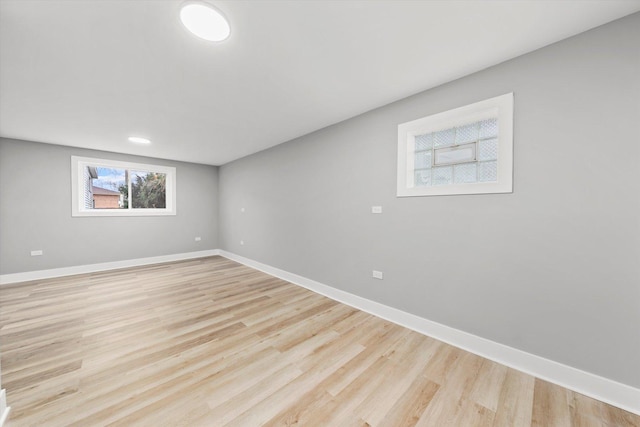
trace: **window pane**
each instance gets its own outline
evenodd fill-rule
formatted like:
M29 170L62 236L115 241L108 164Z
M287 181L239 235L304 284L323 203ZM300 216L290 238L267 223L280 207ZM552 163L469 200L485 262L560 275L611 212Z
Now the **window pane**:
M428 151L424 152L420 152L415 154L414 169L422 169L431 168L432 162L432 151Z
M440 131L434 133L434 146L437 147L445 146L449 145L453 145L455 140L455 128L451 128L453 129L448 129Z
M415 151L430 150L433 146L433 135L434 134L430 133L429 134L417 135L415 138Z
M414 180L414 185L417 186L430 186L431 184L431 170L423 170L419 171L415 171Z
M477 163L469 163L467 164L454 165L454 183L471 183L477 181Z
M166 208L166 174L160 173L141 171L131 171L131 188L132 196L131 198L132 208L137 209L162 209Z
M490 119L480 122L480 132L479 136L482 140L482 138L490 138L498 136L498 123L497 119Z
M496 160L498 153L498 139L489 139L485 140L479 142L478 155L478 160L482 161L485 160Z
M95 166L85 166L83 171L84 183L84 209L121 209L126 208L124 201L126 198L127 189L126 180L126 171L123 169L99 167Z
M468 162L476 160L476 143L471 143L460 146L448 147L435 150L435 165L442 165L459 163Z
M438 167L433 169L433 176L432 185L446 185L452 183L452 178L453 174L451 165L444 167Z
M490 162L482 162L478 163L478 181L483 182L488 182L497 181L497 161L492 161Z
M456 128L456 132L455 143L458 144L462 144L477 141L478 137L479 123L474 123L472 124Z

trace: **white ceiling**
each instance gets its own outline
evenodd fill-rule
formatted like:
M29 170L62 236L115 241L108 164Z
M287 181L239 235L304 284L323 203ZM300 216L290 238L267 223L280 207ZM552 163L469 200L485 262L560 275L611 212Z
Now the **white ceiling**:
M227 15L233 29L229 40L217 44L197 39L183 28L177 16L182 0L0 0L0 136L216 165L220 165L343 120L382 105L482 69L640 10L640 0L528 1L268 1L210 1ZM153 142L148 147L127 143L128 135L148 136Z

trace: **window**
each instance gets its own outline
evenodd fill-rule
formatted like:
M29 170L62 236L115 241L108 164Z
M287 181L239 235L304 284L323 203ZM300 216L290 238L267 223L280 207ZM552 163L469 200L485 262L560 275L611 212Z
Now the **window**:
M114 216L159 215L175 215L175 195L176 169L172 167L158 166L72 156L72 216Z
M402 124L398 125L398 161L397 196L421 196L488 193L512 193L513 159L513 93L504 95Z

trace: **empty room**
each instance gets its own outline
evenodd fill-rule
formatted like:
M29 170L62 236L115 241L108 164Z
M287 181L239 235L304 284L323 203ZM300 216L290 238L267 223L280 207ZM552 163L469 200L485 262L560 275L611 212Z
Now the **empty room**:
M640 0L0 0L0 427L47 426L535 426L640 427Z

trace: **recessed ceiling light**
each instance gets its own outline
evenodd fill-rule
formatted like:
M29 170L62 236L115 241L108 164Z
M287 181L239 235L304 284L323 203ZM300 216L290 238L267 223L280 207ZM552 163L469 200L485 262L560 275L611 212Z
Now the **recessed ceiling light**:
M146 144L150 144L151 142L149 139L140 137L139 137L132 136L128 138L129 141L133 143Z
M203 2L188 2L183 5L180 12L180 19L187 29L195 35L209 41L222 41L229 37L230 33L230 27L228 22L224 16L216 9L212 6Z

